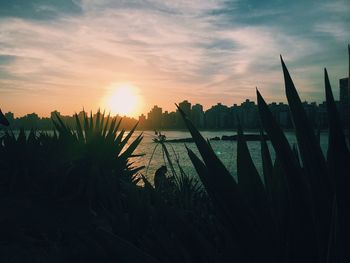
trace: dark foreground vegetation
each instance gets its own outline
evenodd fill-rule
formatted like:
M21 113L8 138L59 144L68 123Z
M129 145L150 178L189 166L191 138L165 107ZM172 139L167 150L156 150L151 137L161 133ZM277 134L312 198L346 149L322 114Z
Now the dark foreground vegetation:
M125 136L125 130L119 131L120 122L105 123L103 114L97 113L95 120L85 115L82 120L76 116L76 130L72 130L58 117L53 123L56 129L54 136L32 132L27 137L23 131L17 136L8 131L1 137L0 156L0 262L260 262L350 262L350 168L350 157L345 135L340 123L326 69L325 74L325 89L329 122L329 147L326 159L322 154L317 137L308 120L297 92L283 60L282 63L286 93L298 143L298 151L290 146L260 93L256 91L262 128L269 138L276 153L276 159L272 160L264 136L261 137L261 156L263 163L263 174L261 178L252 161L242 129L238 127L237 158L237 182L231 175L214 153L209 142L205 140L184 113L179 109L202 158L187 150L198 175L187 176L182 170L181 165L168 159L170 171L175 177L174 181L166 186L156 188L140 173L143 167L133 167L133 153L142 139L142 134L131 141L134 129ZM166 155L167 149L164 143L160 142ZM178 165L180 172L174 170L174 165Z

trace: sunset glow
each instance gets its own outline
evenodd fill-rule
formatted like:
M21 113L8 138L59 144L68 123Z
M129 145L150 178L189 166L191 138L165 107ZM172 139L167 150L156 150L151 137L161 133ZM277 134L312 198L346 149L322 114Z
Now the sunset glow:
M239 104L246 99L255 100L255 87L259 87L268 101L285 102L279 56L282 55L295 79L302 100L322 102L324 98L323 89L323 66L332 71L331 84L338 97L338 80L346 76L345 49L350 40L349 21L350 6L347 0L321 1L278 1L236 0L232 1L210 0L177 1L171 0L100 1L82 0L47 1L42 0L2 1L0 8L0 102L2 112L13 111L17 117L34 111L41 116L50 116L50 111L57 110L64 114L71 114L83 108L87 110L110 107L113 112L139 114L148 112L155 104L167 111L175 111L175 104L184 100L201 104L206 109L219 102L231 106L235 103ZM133 102L120 101L112 95L117 87L107 89L111 84L125 82L139 88L138 98L133 90L128 96L133 98ZM143 102L142 107L135 102L141 98ZM291 16L296 23L291 23Z
M141 99L137 92L137 88L131 85L127 84L123 84L119 85L112 85L110 89L111 89L110 93L105 96L102 107L111 112L112 115L118 114L122 116L126 115L130 116L134 116L138 114L138 111L141 105Z

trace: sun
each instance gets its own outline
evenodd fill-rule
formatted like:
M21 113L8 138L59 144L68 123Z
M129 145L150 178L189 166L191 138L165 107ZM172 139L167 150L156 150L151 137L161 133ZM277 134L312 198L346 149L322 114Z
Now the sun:
M113 114L132 116L136 114L140 105L141 100L136 87L132 85L128 84L119 84L117 85L112 85L109 93L105 98L103 103L108 111L109 111Z

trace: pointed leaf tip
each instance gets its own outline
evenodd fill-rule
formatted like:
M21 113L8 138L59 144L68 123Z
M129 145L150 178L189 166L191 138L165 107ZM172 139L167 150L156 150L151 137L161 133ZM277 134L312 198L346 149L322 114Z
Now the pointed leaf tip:
M259 100L261 102L265 102L259 90L258 89L256 90L257 96L257 101L259 105Z
M288 74L288 70L284 61L281 55L280 57L281 63L283 70L284 74L286 71Z
M324 68L325 80L326 81L328 85L330 85L328 73L326 68Z

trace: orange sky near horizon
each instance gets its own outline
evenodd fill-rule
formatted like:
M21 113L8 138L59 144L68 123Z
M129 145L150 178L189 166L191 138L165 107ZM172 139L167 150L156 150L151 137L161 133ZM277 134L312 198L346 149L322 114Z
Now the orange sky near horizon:
M348 17L350 7L346 0L324 1L279 1L237 0L233 1L211 0L184 1L180 0L116 1L67 0L63 1L25 0L4 1L0 6L0 107L3 112L11 111L20 116L34 112L42 116L49 116L54 109L65 115L70 115L83 109L95 112L99 109L137 118L141 114L147 114L155 104L167 111L175 111L175 104L187 99L191 104L200 103L207 109L219 102L228 106L242 103L246 98L255 101L255 88L258 87L267 102L285 102L283 78L279 57L282 53L302 100L320 102L324 101L323 68L327 67L335 97L339 96L339 79L347 76L347 45L350 41L350 21ZM293 17L295 21L291 23L288 17Z

